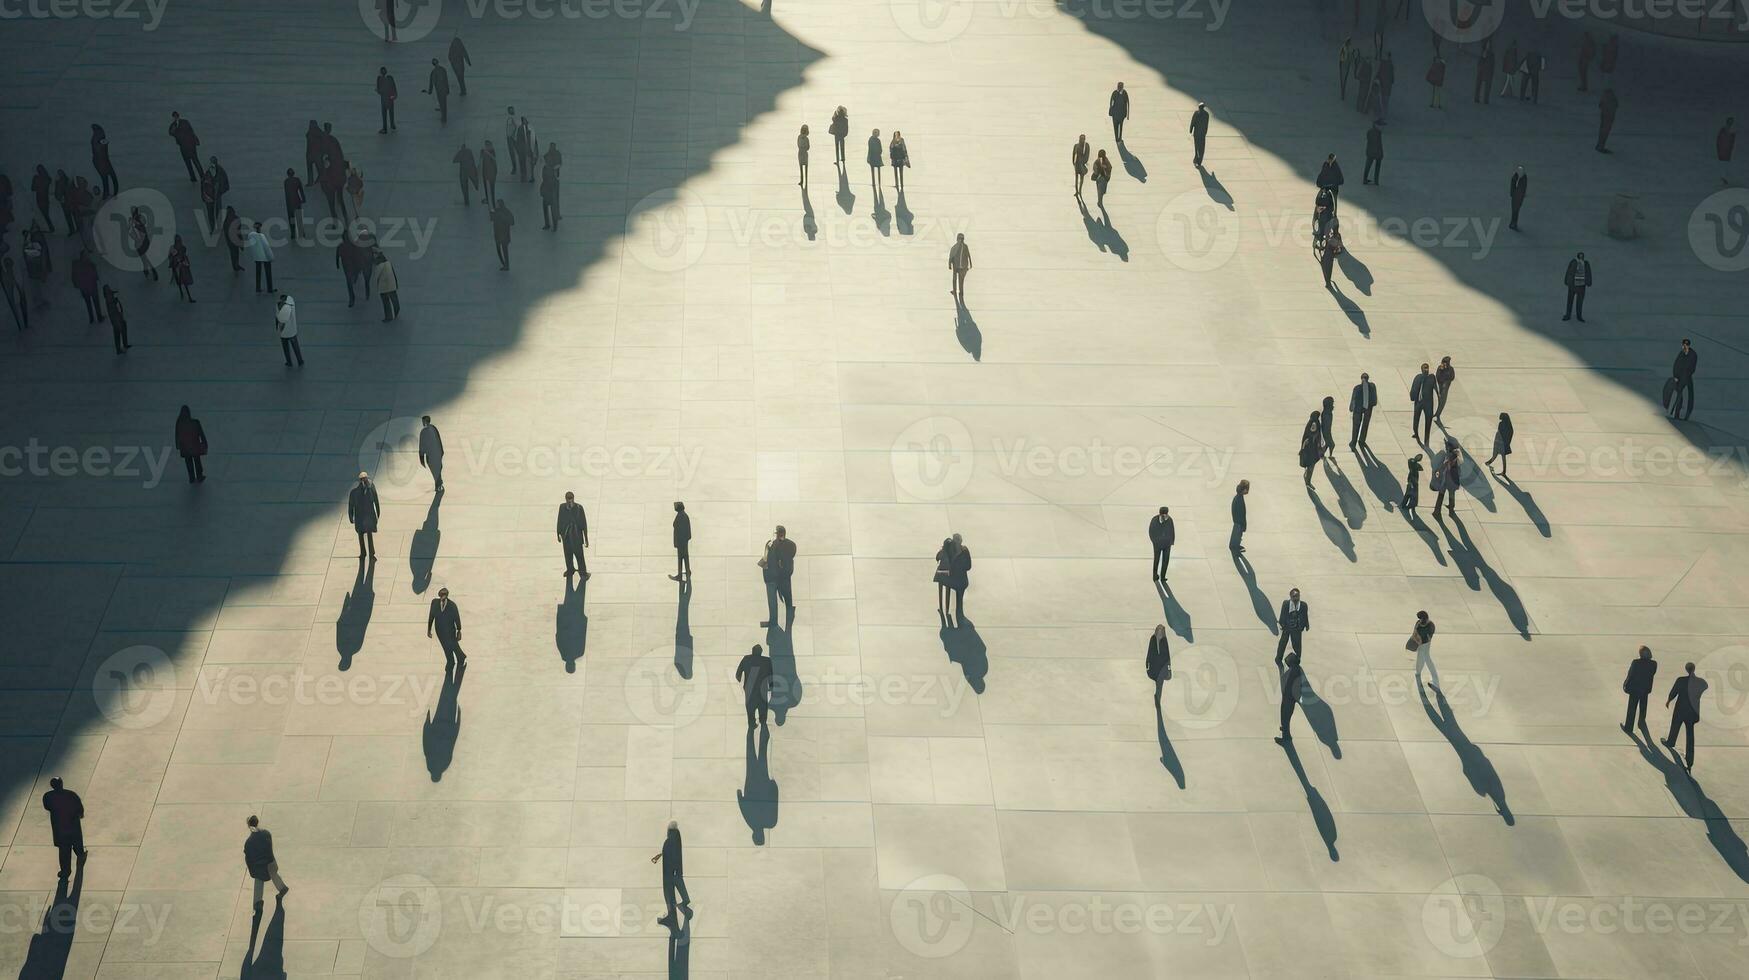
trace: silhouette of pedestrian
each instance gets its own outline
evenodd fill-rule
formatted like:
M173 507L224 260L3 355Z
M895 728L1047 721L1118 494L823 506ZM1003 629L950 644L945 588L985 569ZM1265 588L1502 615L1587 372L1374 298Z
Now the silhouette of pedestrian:
M1343 173L1334 153L1328 155L1320 167L1320 171L1316 179L1316 186L1322 189L1328 189L1331 193L1333 211L1337 206L1339 202L1340 189L1344 181Z
M1323 284L1328 289L1331 285L1335 262L1344 250L1343 242L1340 231L1340 221L1332 215L1330 219L1319 250L1319 261Z
M1300 591L1295 588L1290 590L1288 598L1282 602L1278 613L1277 624L1280 630L1275 660L1278 665L1282 662L1284 653L1291 643L1294 657L1302 654L1302 637L1304 632L1309 630L1309 605L1301 600Z
M879 183L878 178L878 172L883 166L883 147L878 129L873 129L867 144L866 157L867 163L871 170L871 186L878 192Z
M455 76L460 97L464 97L468 94L465 81L466 68L471 66L471 59L466 48L458 33L453 36L447 51L447 59Z
M422 415L421 420L421 427L419 435L418 452L420 465L429 470L434 480L434 492L441 494L444 490L442 475L444 450L440 432L432 422L430 415Z
M792 582L797 551L795 543L788 538L784 526L776 525L773 538L765 544L762 558L758 562L765 584L768 603L768 619L759 624L763 627L781 629L776 612L776 604L779 597L783 600L788 620L794 621L795 610L792 594Z
M381 507L377 491L367 472L360 471L356 485L350 490L348 501L348 518L358 538L360 558L368 557L375 560L374 535L378 529Z
M1384 155L1383 136L1379 121L1375 120L1367 132L1366 137L1365 163L1363 167L1363 184L1378 184Z
M1473 103L1489 104L1491 100L1492 84L1496 60L1492 45L1491 39L1484 39L1478 60L1473 91Z
M1196 110L1191 117L1188 130L1192 137L1194 149L1193 165L1202 170L1206 142L1207 132L1210 119L1210 114L1205 103L1199 102Z
M1455 497L1460 487L1461 473L1461 461L1460 450L1455 440L1448 440L1448 446L1431 479L1431 488L1436 491L1434 514L1437 520L1442 501L1448 513L1455 516Z
M509 247L511 242L511 229L515 222L514 217L503 199L499 199L492 213L492 222L495 246L501 266L501 271L508 271L510 267Z
M70 266L70 279L84 302L88 317L88 323L96 323L105 321L99 298L99 283L98 272L95 263L88 252L82 250Z
M1363 372L1360 377L1360 381L1351 392L1349 409L1351 413L1351 438L1348 444L1351 449L1357 446L1365 447L1371 416L1378 402L1376 385L1370 381L1369 374Z
M232 207L227 206L220 224L220 235L227 248L231 269L234 273L242 271L240 256L246 240L241 218Z
M464 142L451 160L458 166L458 178L465 206L470 204L469 194L470 188L478 185L479 179L479 174L473 153Z
M447 124L447 104L449 92L449 83L448 74L439 63L438 58L431 58L432 69L429 74L427 88L422 92L435 95L437 103L436 109L440 112L440 123Z
M427 638L436 637L445 656L447 666L465 668L467 657L460 647L462 625L458 607L450 598L449 590L445 587L439 589L437 597L430 603L428 615Z
M193 281L191 257L187 248L180 235L174 235L171 249L168 256L168 262L173 282L177 288L179 297L190 303L196 302L192 295L192 285Z
M1418 453L1408 460L1405 492L1399 507L1407 514L1412 515L1418 506L1420 476L1423 469L1423 455Z
M1242 553L1246 550L1242 544L1243 535L1247 529L1247 511L1245 498L1249 491L1250 485L1248 480L1240 480L1235 489L1230 508L1232 524L1229 546L1230 550L1236 553Z
M672 927L677 926L675 893L680 894L679 908L684 911L689 920L692 915L689 896L684 880L682 837L677 822L672 820L667 824L667 835L660 851L651 858L651 864L661 862L662 885L668 914L657 922Z
M50 779L50 789L42 796L42 808L48 812L53 846L57 847L59 864L59 878L68 879L72 871L72 858L76 855L81 869L89 856L83 841L82 820L85 814L81 798L74 791L66 789L60 776Z
M1124 87L1124 83L1119 81L1108 99L1108 114L1112 122L1114 139L1118 144L1123 144L1123 127L1130 114L1130 96Z
M1675 741L1679 728L1685 732L1684 767L1691 772L1694 765L1694 728L1700 719L1700 701L1710 684L1695 673L1696 667L1693 662L1687 662L1684 668L1686 674L1675 681L1667 698L1666 707L1670 708L1674 704L1668 736L1662 741L1666 747L1675 750Z
M1413 407L1411 430L1412 437L1416 437L1419 430L1418 443L1427 446L1430 435L1437 395L1436 379L1430 371L1430 364L1423 362L1418 373L1412 381L1409 392L1409 398Z
M273 848L271 832L261 827L257 815L250 815L246 821L249 831L243 848L246 868L253 882L253 909L258 916L263 908L264 885L271 880L276 888L276 899L282 899L290 890L280 877Z
M835 109L829 125L829 133L834 139L835 164L842 164L846 162L846 140L849 130L847 109L841 105Z
M1451 387L1455 381L1455 369L1451 362L1451 356L1443 356L1438 367L1435 371L1436 404L1433 414L1435 420L1441 419L1449 394Z
M938 610L949 624L963 624L963 602L965 592L969 585L969 572L972 565L972 557L969 550L964 544L960 535L956 533L947 539L936 557L939 569L945 562L946 569L945 590L938 589Z
M692 573L690 564L689 543L692 535L690 520L683 502L674 501L675 516L672 525L672 540L677 559L677 570L675 576L670 576L671 580L678 582L684 577L689 583Z
M807 181L810 143L808 126L803 123L796 140L798 159L798 186L806 187Z
M50 232L54 230L50 209L50 202L55 184L45 165L38 164L32 177L30 185L35 201L37 213L47 225Z
M1145 672L1149 679L1154 682L1154 699L1157 705L1161 696L1163 683L1171 678L1171 663L1168 634L1165 624L1157 624L1148 641L1145 658Z
M1419 685L1424 668L1432 678L1428 685L1435 691L1440 691L1438 671L1431 657L1431 645L1436 628L1426 611L1417 611L1417 619L1405 648L1416 654L1415 676Z
M520 152L518 148L518 141L520 130L520 126L514 106L507 106L505 121L505 149L510 158L512 175L517 174L520 164Z
M1667 385L1666 406L1671 419L1686 420L1691 416L1695 401L1694 376L1697 368L1698 356L1692 347L1690 339L1684 338L1673 363L1671 378ZM1687 398L1686 412L1683 409L1683 397L1686 392Z
M1303 483L1310 488L1313 471L1323 455L1320 432L1321 413L1312 411L1302 432L1297 453L1298 464L1303 468Z
M1071 162L1074 175L1074 197L1081 198L1083 183L1088 172L1092 151L1084 133L1080 134L1077 143L1071 148Z
M7 256L0 259L0 293L4 294L5 300L17 328L21 332L29 328L29 299L23 283L18 279L13 258Z
M142 264L142 276L155 281L159 281L159 275L150 258L150 251L152 243L152 237L150 225L141 209L137 206L130 209L127 231L132 252Z
M908 147L901 133L895 129L889 147L889 158L894 176L896 191L903 192L904 171L910 166Z
M254 264L256 293L263 293L262 280L265 274L266 292L274 292L273 269L274 253L263 232L261 223L257 222L246 234L243 250Z
M1519 215L1526 196L1528 182L1528 178L1522 166L1517 166L1509 182L1509 196L1511 204L1511 216L1509 227L1513 230L1518 230Z
M100 193L105 199L119 192L119 181L110 156L110 145L102 126L94 123L91 127L92 134L90 140L92 164L101 181Z
M280 339L286 367L292 367L292 358L296 356L298 368L304 366L298 334L298 329L295 300L287 294L282 292L278 295L275 314L275 324L276 334Z
M1338 51L1339 95L1339 100L1346 102L1346 88L1349 78L1357 66L1359 56L1352 47L1352 37L1345 37Z
M1163 581L1167 578L1172 548L1175 543L1175 525L1167 506L1161 506L1156 515L1149 519L1147 531L1153 552L1151 564L1152 579L1156 581Z
M1333 396L1327 396L1323 399L1319 416L1319 431L1325 456L1333 457L1335 445L1333 437L1333 430L1334 400Z
M1647 730L1646 718L1647 704L1653 688L1658 665L1649 647L1643 645L1639 647L1637 658L1631 661L1621 689L1628 697L1626 716L1620 727L1625 732L1632 733L1635 726L1643 732Z
M495 185L498 173L498 165L496 151L491 141L487 140L483 143L480 153L478 167L483 198L490 210L496 203Z
M1512 453L1513 425L1508 413L1500 412L1497 427L1493 442L1492 453L1485 463L1490 467L1495 458L1501 459L1500 477L1506 477L1509 457Z
M375 89L378 95L381 120L379 134L385 134L397 128L395 118L395 103L398 96L398 90L394 78L389 72L386 66L380 67L375 83Z
M377 9L379 20L382 26L385 43L398 41L396 7L400 0L376 0Z
M102 290L104 305L111 325L116 355L123 354L131 345L128 339L128 326L122 302L118 293L110 285L103 285Z
M201 167L198 156L198 148L200 141L191 123L173 110L171 123L168 128L168 134L176 144L190 181L198 183Z
M1304 681L1304 673L1301 667L1299 653L1288 654L1285 661L1286 669L1281 672L1280 730L1281 734L1273 739L1277 744L1286 745L1292 738L1290 727L1293 716L1301 695Z
M966 243L964 233L957 233L955 244L951 247L948 259L951 275L950 293L956 296L963 305L964 299L964 282L967 274L973 266L969 247Z
M1092 178L1096 186L1096 206L1103 208L1103 200L1114 169L1104 149L1100 149L1092 165Z
M748 719L748 729L754 729L756 722L759 727L766 727L769 708L773 675L772 661L764 655L762 645L755 644L739 663L735 673L735 680L743 686L744 702Z
M547 166L543 168L539 189L542 202L543 216L543 229L556 230L561 218L559 203L560 188L558 167Z
M201 422L192 416L189 406L182 405L174 429L175 445L185 464L190 483L204 482L205 477L202 459L208 452L208 443Z
M1562 320L1571 320L1576 313L1579 322L1585 322L1583 310L1586 291L1594 282L1592 268L1583 251L1578 251L1574 259L1570 260L1564 275L1564 281L1567 287L1566 311Z
M394 266L386 254L379 250L373 253L370 277L370 287L377 291L383 308L383 323L398 319L401 307L398 297L398 279Z
M523 182L535 182L534 167L537 144L527 116L520 117L517 138L517 149L522 159Z
M327 146L327 137L315 119L311 119L304 134L305 144L306 182L312 184L316 183Z
M582 505L576 502L574 492L566 491L564 502L559 506L556 533L564 554L566 569L563 574L566 578L580 573L584 582L591 577L586 565L585 550L588 545L588 529L586 512Z

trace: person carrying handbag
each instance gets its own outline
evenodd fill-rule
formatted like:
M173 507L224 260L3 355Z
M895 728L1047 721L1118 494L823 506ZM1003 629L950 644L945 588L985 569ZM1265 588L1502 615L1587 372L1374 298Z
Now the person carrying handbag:
M1423 668L1431 675L1432 679L1429 685L1436 691L1440 691L1438 671L1431 658L1431 642L1435 632L1435 625L1426 611L1417 611L1417 620L1405 645L1407 650L1416 654L1415 674L1419 685Z
M793 622L795 612L791 588L797 546L787 538L785 527L779 525L775 527L774 538L765 544L763 556L758 562L765 585L768 602L768 619L759 625L769 628L781 628L777 616L776 602L779 597L783 599L788 620Z
M1148 642L1145 663L1146 674L1154 683L1154 698L1157 704L1160 699L1163 683L1171 679L1171 663L1167 630L1165 624L1158 624Z

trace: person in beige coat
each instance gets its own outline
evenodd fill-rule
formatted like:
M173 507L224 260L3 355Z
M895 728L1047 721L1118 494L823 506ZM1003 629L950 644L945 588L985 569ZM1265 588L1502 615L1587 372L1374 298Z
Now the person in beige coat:
M398 298L398 281L394 267L386 255L380 249L375 251L371 273L371 286L379 295L383 308L383 322L388 322L399 317L400 305Z

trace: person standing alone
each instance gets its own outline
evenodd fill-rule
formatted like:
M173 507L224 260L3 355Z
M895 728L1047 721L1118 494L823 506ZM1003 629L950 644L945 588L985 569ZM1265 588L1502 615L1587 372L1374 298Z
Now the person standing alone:
M263 908L264 885L271 880L276 887L276 898L282 898L290 890L280 877L273 847L271 833L260 826L257 815L251 815L246 819L249 830L244 847L245 864L253 883L253 909L258 916Z
M59 877L64 880L70 877L72 869L72 857L77 856L80 867L86 862L88 852L84 845L82 830L84 811L81 798L74 792L65 788L61 777L53 777L50 781L51 788L42 796L42 807L49 815L53 847L57 847L59 864Z
M588 544L588 531L586 513L582 505L576 502L574 492L566 491L564 502L559 506L556 527L557 540L562 544L566 567L564 577L581 574L583 582L592 577L586 568L585 551Z
M374 535L378 528L381 508L377 492L366 471L358 473L358 482L350 491L348 501L348 518L354 529L359 541L359 557L364 559L368 555L371 560L375 561Z
M1695 401L1694 377L1697 366L1698 357L1691 344L1690 339L1684 338L1681 342L1681 347L1674 360L1671 379L1674 384L1668 404L1669 417L1673 419L1686 420L1691 416ZM1684 393L1688 396L1686 411L1682 410Z
M1123 127L1130 114L1130 96L1124 87L1124 83L1120 81L1110 96L1108 102L1108 114L1111 118L1115 142L1123 144Z
M1153 549L1152 576L1155 581L1164 581L1167 577L1167 572L1172 548L1175 542L1175 527L1173 519L1169 515L1169 508L1163 505L1148 524L1148 535Z

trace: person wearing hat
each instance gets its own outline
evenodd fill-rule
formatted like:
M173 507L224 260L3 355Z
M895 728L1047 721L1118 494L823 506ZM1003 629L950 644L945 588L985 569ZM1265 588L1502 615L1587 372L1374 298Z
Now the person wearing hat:
M431 602L428 618L428 638L435 635L444 651L447 666L465 666L467 659L459 646L462 626L458 607L450 600L448 588L441 588L438 592L438 597Z
M375 561L374 540L381 508L377 492L366 471L358 473L358 483L349 493L348 510L349 522L353 525L359 541L359 558L366 558L367 550L371 560Z

